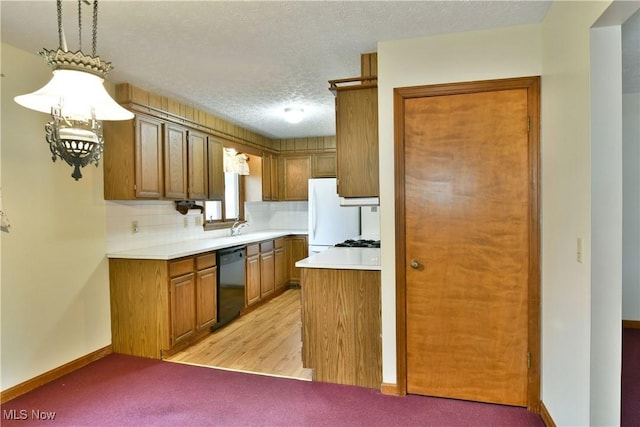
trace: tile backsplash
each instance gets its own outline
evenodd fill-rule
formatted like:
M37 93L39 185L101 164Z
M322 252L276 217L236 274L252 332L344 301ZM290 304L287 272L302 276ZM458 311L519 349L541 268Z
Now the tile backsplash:
M225 237L229 235L229 229L205 231L202 226L202 215L199 210L190 210L185 216L176 211L174 201L106 201L106 219L107 249L108 253L166 244L195 239ZM245 214L249 227L245 228L244 233L269 229L307 229L307 202L246 202L245 207ZM137 230L135 230L134 222L137 223Z

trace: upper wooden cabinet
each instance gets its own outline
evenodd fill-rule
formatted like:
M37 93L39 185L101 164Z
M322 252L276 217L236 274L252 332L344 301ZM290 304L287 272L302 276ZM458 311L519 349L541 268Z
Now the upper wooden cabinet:
M187 129L183 127L171 124L165 124L164 159L164 174L165 198L181 200L187 199Z
M207 139L207 135L193 131L188 131L188 160L187 164L188 178L188 199L193 200L206 200L208 197L208 163L207 152L208 146Z
M103 155L104 173L104 196L106 200L159 199L186 200L219 200L224 197L223 144L220 139L179 125L143 115L137 114L133 121L105 121L103 129L105 142Z
M276 201L280 199L279 183L278 176L278 157L274 154L264 152L262 159L262 197L263 201Z
M336 170L336 152L328 152L326 153L314 153L311 158L312 162L312 177L315 178L337 177Z
M105 142L102 162L104 169L104 199L109 200L129 200L138 198L161 199L164 193L163 150L163 126L161 121L142 115L137 115L133 121L104 121L103 133Z
M209 136L207 140L207 152L208 160L207 164L208 186L208 200L223 200L225 190L224 183L223 156L223 142L215 137Z
M363 84L359 86L349 86L336 89L336 135L338 194L342 197L379 197L379 191L378 119L377 96L377 87Z
M287 155L282 157L282 199L289 201L304 201L308 200L308 181L311 177L311 155Z

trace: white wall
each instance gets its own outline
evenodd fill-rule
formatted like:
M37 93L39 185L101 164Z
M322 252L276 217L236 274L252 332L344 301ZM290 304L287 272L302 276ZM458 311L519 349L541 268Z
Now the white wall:
M381 241L386 242L395 242L394 193L394 150L393 89L397 87L541 75L541 39L539 26L531 25L484 31L454 34L407 40L384 42L378 43L378 81L380 164L380 201ZM382 244L382 293L383 383L396 383L395 266L395 248L393 244Z
M620 25L591 29L590 58L591 120L591 332L590 383L590 424L597 426L615 425L620 421L621 351L622 237L622 98L621 37Z
M111 344L108 272L108 264L105 255L105 215L102 167L88 166L82 170L84 177L76 182L71 177L72 168L59 160L53 164L45 138L44 125L49 119L47 115L22 108L13 101L14 96L34 91L44 85L51 77L51 70L39 56L2 44L1 51L2 68L1 161L3 209L11 220L11 233L2 235L1 282L1 386L3 390Z
M590 28L611 2L553 2L543 24L542 136L542 322L543 327L542 356L542 399L557 425L590 425L591 373L591 269L592 253L591 229L590 106L589 56L590 42ZM583 238L583 263L578 263L576 256L577 237Z
M640 321L640 119L640 93L631 93L622 95L623 103L623 236L622 289L623 293L622 302L622 318L626 320L633 320Z

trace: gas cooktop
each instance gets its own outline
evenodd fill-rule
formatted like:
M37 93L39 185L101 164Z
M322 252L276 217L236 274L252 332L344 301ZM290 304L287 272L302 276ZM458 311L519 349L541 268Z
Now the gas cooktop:
M335 244L335 247L347 247L368 248L380 248L380 240L358 239L360 240L349 239L341 243Z

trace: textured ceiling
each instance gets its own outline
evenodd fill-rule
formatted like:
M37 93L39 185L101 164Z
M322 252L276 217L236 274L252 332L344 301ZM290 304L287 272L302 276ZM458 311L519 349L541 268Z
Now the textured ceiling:
M360 53L376 51L376 42L541 22L550 5L548 1L323 1L158 1L125 1L101 0L99 16L98 54L116 67L107 79L114 83L128 82L145 89L176 99L272 138L283 138L331 135L335 133L333 96L328 90L327 80L360 75ZM44 1L1 1L2 42L35 53L42 48L57 48L55 0ZM77 18L75 2L64 1L65 30L70 50L77 50ZM307 114L304 121L294 125L286 123L281 116L284 108L292 105L302 106ZM84 35L84 52L89 53L89 32ZM83 15L90 19L90 8L83 7ZM85 30L91 28L88 20L83 25Z

